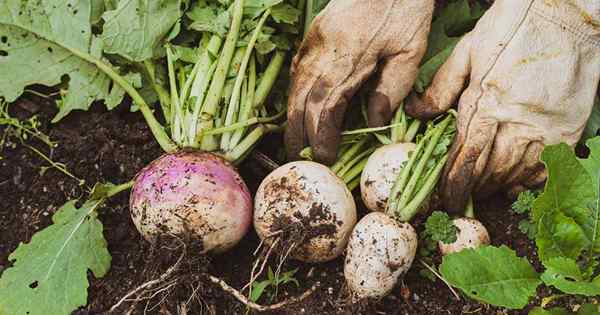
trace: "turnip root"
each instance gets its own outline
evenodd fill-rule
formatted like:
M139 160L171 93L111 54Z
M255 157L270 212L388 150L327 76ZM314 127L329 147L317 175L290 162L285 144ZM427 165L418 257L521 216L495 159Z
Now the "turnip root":
M483 245L488 245L490 242L490 238L487 230L483 224L477 220L472 218L458 218L453 220L453 224L458 228L457 238L455 242L448 244L442 242L438 242L438 246L442 255L445 255L458 252L470 248L476 248Z
M411 224L398 222L387 214L380 212L374 212L363 217L355 227L351 235L348 246L344 269L344 274L348 285L356 298L380 298L388 294L393 288L399 277L409 269L415 256L417 247L417 235Z
M286 164L280 167L267 176L260 185L255 198L254 226L260 238L268 244L272 244L274 238L270 236L278 233L292 247L290 257L306 262L322 262L331 260L339 256L343 252L352 229L356 222L356 208L352 195L342 180L324 165L307 161L300 161Z
M397 143L384 146L378 149L370 156L366 165L362 173L360 185L361 189L361 197L367 208L372 211L377 211L384 212L389 198L390 193L399 174L403 163L409 159L409 152L415 151L416 145L413 143Z
M247 231L250 225L252 214L252 200L249 190L233 166L221 158L211 153L196 151L180 151L176 153L163 155L141 170L136 177L130 199L130 209L132 218L138 230L147 240L151 240L160 234L187 235L202 241L204 252L223 252L237 244Z

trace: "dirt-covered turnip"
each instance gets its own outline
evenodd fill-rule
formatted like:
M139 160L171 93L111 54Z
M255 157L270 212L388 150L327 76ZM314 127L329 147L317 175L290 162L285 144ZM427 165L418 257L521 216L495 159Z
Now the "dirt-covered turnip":
M409 159L409 153L415 150L416 145L413 143L396 143L394 144L386 145L378 149L369 157L368 161L363 170L360 183L362 199L368 209L372 211L385 211L390 193L401 169L403 163Z
M487 230L481 222L475 219L474 218L463 218L458 218L453 220L453 223L459 231L456 233L457 238L455 242L448 244L442 242L438 242L439 249L442 255L446 255L451 253L455 253L469 248L476 248L483 245L488 245L490 242L490 238Z
M223 159L211 153L196 151L180 151L176 153L163 155L141 170L136 176L130 199L130 209L132 218L137 228L146 239L151 240L161 234L186 235L202 241L204 252L222 252L236 245L249 229L252 216L252 200L249 190L233 166Z
M417 247L417 235L413 227L407 223L401 223L383 212L372 212L361 219L355 227L351 235L348 245L344 268L345 279L353 295L358 299L369 298L380 298L388 294L393 288L399 277L409 269L415 256Z
M354 199L343 181L325 166L314 162L304 161L299 161L286 164L275 170L264 179L257 192L255 200L254 226L260 238L268 244L272 244L276 234L282 240L287 243L286 250L291 250L290 254L292 258L307 262L322 262L334 259L342 253L347 243L348 238L356 222L357 217Z

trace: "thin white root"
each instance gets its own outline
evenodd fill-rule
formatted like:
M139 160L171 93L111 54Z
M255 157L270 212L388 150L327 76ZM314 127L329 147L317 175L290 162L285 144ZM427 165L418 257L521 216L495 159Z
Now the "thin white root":
M175 264L168 268L159 278L148 281L137 287L133 290L129 292L124 296L115 304L109 309L109 313L115 312L117 308L131 297L144 289L149 288L162 282L163 282L177 269L185 254L185 247L184 250L178 259Z
M437 271L422 260L420 260L421 264L422 264L438 278L446 285L456 298L457 300L461 300L460 296L457 293L447 281L447 280L440 275Z
M315 292L318 287L319 283L316 284L302 294L298 296L287 299L281 302L269 305L261 305L253 302L244 296L241 292L230 286L224 281L216 277L211 275L207 275L208 279L215 284L219 285L222 289L235 297L240 302L247 306L249 308L259 312L270 311L276 310L285 306L299 302L303 300Z

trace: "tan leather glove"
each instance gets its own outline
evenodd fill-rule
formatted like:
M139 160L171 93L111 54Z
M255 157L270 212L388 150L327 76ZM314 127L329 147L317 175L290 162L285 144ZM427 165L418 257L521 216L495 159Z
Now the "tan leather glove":
M289 158L295 159L307 143L311 145L316 159L328 164L335 160L340 137L340 130L347 105L355 92L373 73L378 73L378 81L369 101L369 126L379 126L388 122L401 101L408 94L414 83L420 61L425 51L433 10L433 0L408 1L404 0L333 0L314 20L293 62L291 73L292 82L288 104L288 124L285 137Z
M441 184L442 199L448 211L461 211L472 192L475 197L484 197L503 189L521 189L542 184L547 176L539 156L545 145L563 142L574 146L579 139L590 115L600 76L600 0L496 0L472 31L462 39L447 62L438 71L431 86L419 98L411 94L406 109L408 114L422 118L431 117L447 110L458 100L458 132Z

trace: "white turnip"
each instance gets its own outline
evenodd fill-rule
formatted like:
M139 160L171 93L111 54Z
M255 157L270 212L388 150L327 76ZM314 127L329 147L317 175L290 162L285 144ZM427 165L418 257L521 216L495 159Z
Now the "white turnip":
M254 226L260 238L271 245L275 238L270 236L277 234L288 243L287 249L291 248L290 257L307 262L322 262L331 260L339 256L343 252L352 229L356 222L356 208L352 195L342 180L325 166L314 162L300 161L286 164L280 167L267 176L260 185L255 198Z
M487 230L481 222L475 219L464 217L466 218L458 218L453 220L453 224L458 230L457 235L456 233L457 238L455 242L448 244L442 242L438 242L439 249L442 255L445 255L458 252L470 248L476 248L483 245L488 245L490 242L490 238Z
M404 163L409 159L409 153L415 150L416 146L414 143L397 143L384 146L378 149L369 157L368 161L363 170L360 185L362 199L368 209L372 211L385 211L388 199L393 186Z
M252 200L249 190L233 166L223 159L211 153L196 151L180 151L176 153L163 155L144 168L136 176L130 199L130 209L132 218L138 230L149 241L162 234L185 235L202 241L204 252L223 252L236 245L245 234L250 226L252 215Z
M411 224L398 222L387 214L380 212L374 212L363 217L355 227L353 231L348 245L344 271L345 278L350 289L358 299L367 298L380 298L388 294L393 288L399 277L409 269L415 256L417 247L417 235Z

